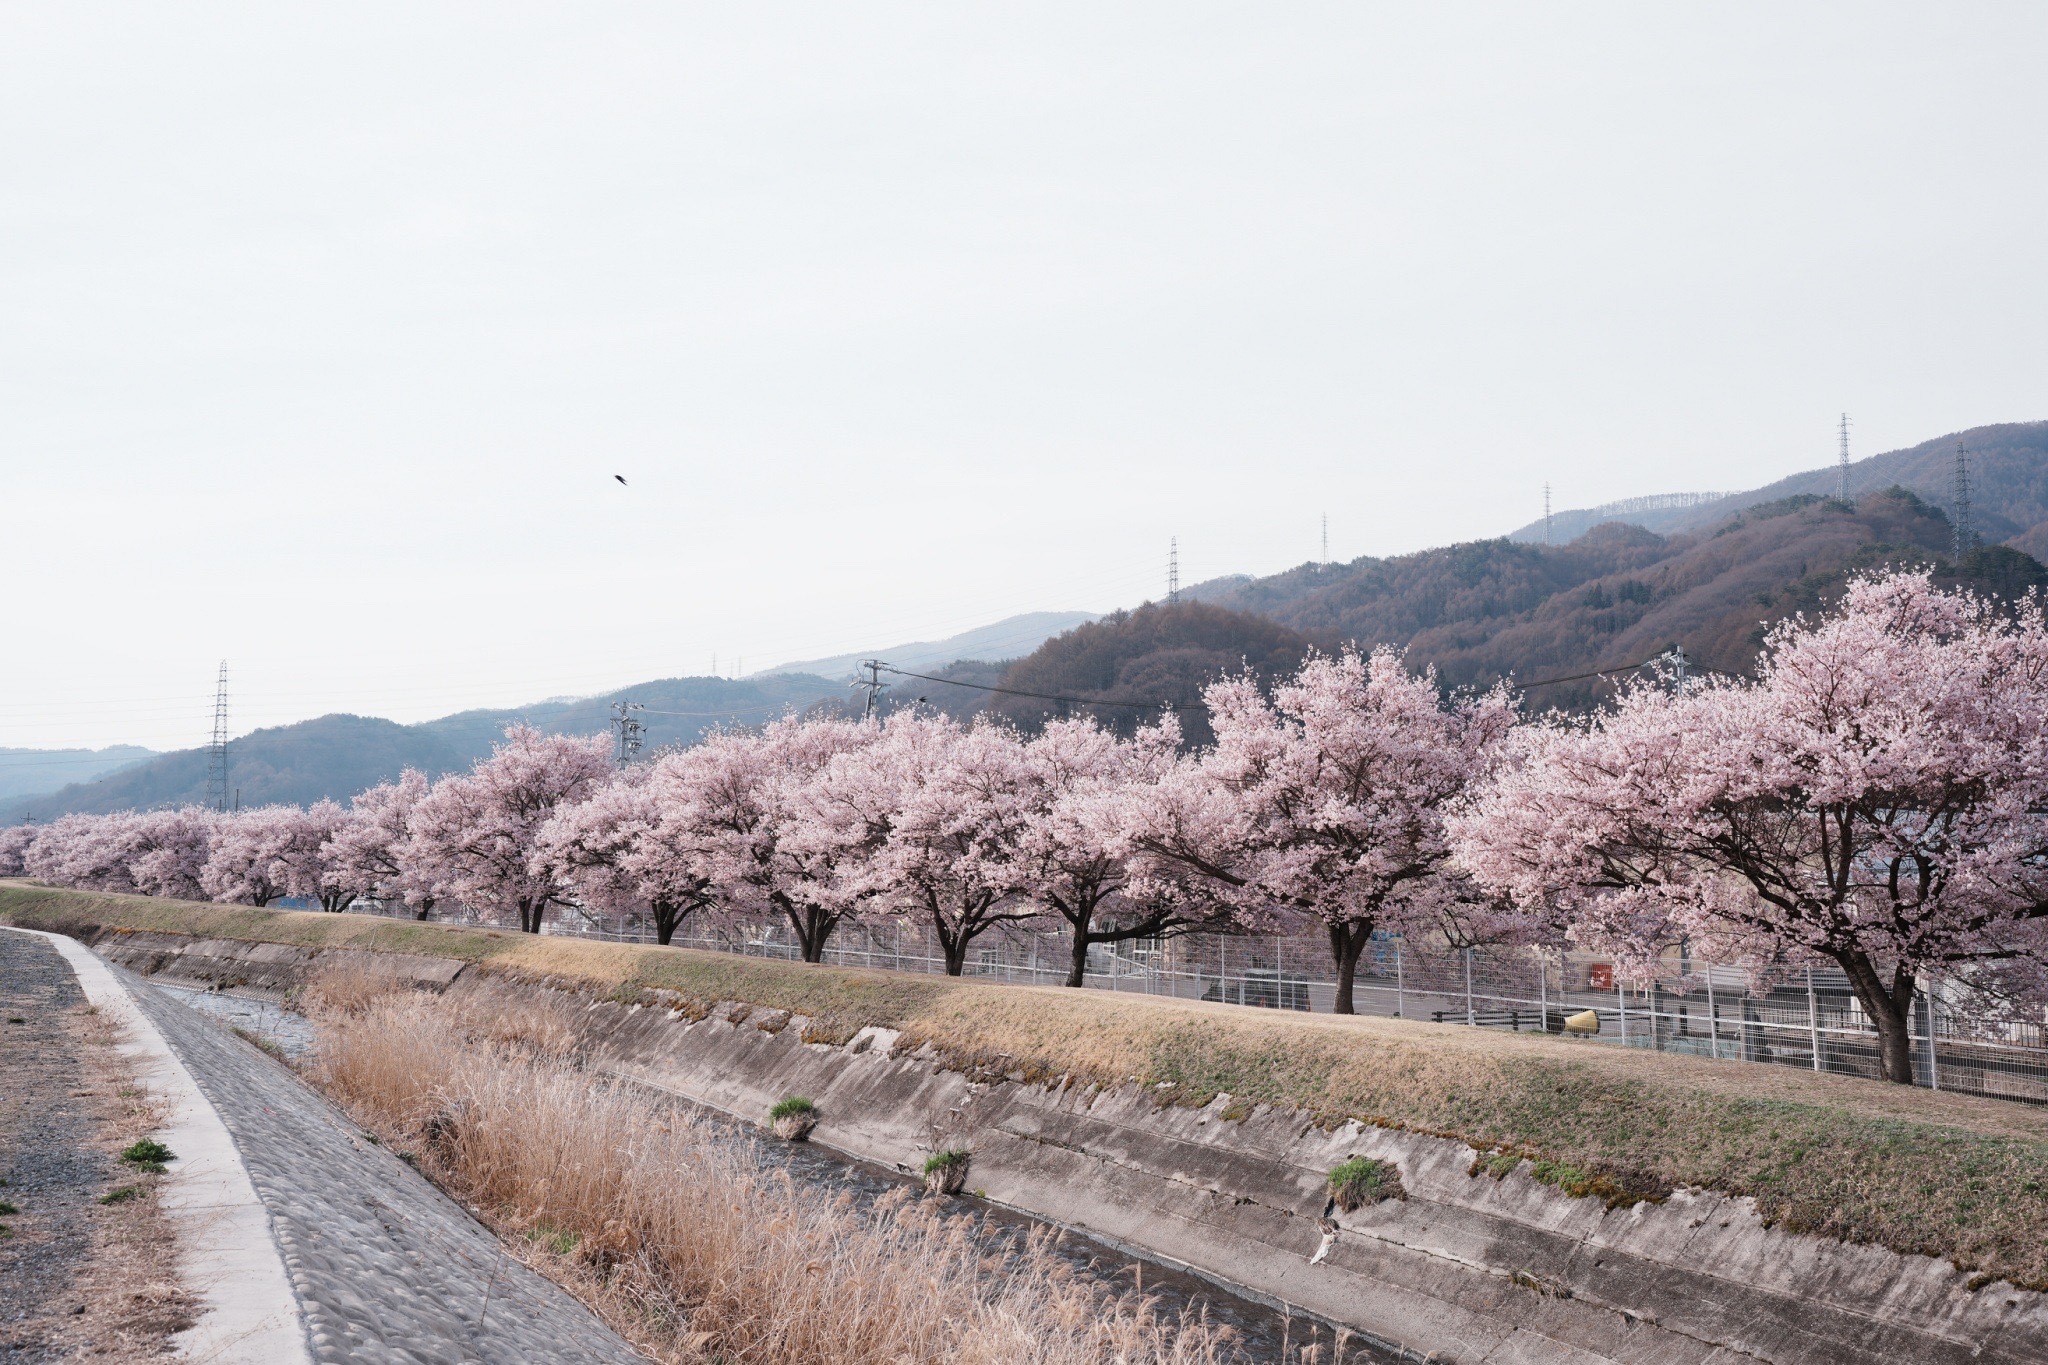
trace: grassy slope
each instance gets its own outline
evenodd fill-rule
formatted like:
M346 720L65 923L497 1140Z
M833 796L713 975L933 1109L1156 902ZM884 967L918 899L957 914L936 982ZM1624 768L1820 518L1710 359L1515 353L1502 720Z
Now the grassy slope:
M868 1023L899 1029L960 1065L1102 1082L1170 1083L1175 1100L1202 1103L1215 1094L1434 1133L1568 1167L1559 1183L1575 1185L1574 1169L1635 1190L1689 1184L1756 1198L1765 1215L1790 1228L1933 1255L2032 1287L2048 1288L2048 1110L1801 1072L1395 1020L1282 1014L1146 997L981 984L910 974L814 967L686 950L648 948L352 916L283 912L0 885L0 921L83 934L132 930L436 955L586 982L596 989L668 989L705 1005L728 999L809 1015L838 1037Z

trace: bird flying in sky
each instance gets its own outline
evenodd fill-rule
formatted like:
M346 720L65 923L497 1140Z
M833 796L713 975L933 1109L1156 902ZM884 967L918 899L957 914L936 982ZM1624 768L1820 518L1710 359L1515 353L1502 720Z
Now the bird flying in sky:
M622 475L616 475L615 473L614 478L622 485L626 485L627 482Z

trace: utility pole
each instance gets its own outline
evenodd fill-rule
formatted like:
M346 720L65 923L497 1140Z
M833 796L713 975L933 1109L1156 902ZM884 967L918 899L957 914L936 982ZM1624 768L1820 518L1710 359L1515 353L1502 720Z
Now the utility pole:
M1687 687L1691 662L1682 645L1675 644L1665 657L1671 666L1677 691L1683 693Z
M864 662L859 666L867 670L868 678L855 681L854 686L866 690L863 714L864 719L873 718L876 713L880 693L889 685L880 682L879 674L884 665L881 661L872 659Z
M1966 553L1974 547L1974 533L1971 524L1971 510L1967 450L1959 444L1956 450L1952 488L1954 560L1959 564Z
M1177 537L1172 537L1170 543L1168 573L1168 603L1177 603L1179 588L1179 574L1177 544Z
M226 812L229 808L227 663L224 659L219 666L211 742L209 748L208 805L217 812Z
M1548 545L1553 544L1551 484L1546 480L1543 489L1543 527L1544 543Z
M616 735L616 747L615 760L619 766L627 765L641 748L645 725L632 714L644 710L644 704L621 700L613 703L614 715L612 725Z
M1850 424L1849 415L1845 412L1841 415L1839 429L1838 476L1838 500L1845 502L1849 501L1850 461L1849 434Z

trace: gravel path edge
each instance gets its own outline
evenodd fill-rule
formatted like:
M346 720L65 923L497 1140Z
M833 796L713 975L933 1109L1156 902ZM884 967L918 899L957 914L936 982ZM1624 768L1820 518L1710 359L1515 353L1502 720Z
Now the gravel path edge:
M180 1284L203 1303L198 1323L174 1339L179 1355L220 1365L308 1365L304 1320L272 1229L270 1213L257 1194L231 1135L187 1069L104 961L85 946L63 935L0 926L50 943L64 959L87 999L123 1035L118 1049L151 1094L164 1102L170 1117L154 1135L176 1154L160 1188L159 1200L177 1233Z

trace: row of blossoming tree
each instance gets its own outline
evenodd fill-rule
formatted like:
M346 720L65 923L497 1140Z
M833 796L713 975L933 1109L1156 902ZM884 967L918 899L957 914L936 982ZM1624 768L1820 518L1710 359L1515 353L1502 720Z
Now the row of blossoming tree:
M563 914L641 915L664 945L691 915L786 923L805 961L818 962L842 923L914 920L930 925L955 975L982 934L1022 921L1064 921L1072 948L1069 984L1081 985L1092 944L1316 925L1331 946L1338 1012L1351 1012L1357 963L1375 931L1456 946L1508 941L1609 952L1640 977L1671 972L1676 944L1769 975L1817 962L1838 964L1878 1031L1883 1075L1910 1082L1909 1016L1915 988L1936 973L1998 999L2039 1003L2048 953L2048 637L2037 602L2016 611L1899 574L1852 584L1836 611L1771 631L1753 678L1634 684L1598 716L1521 718L1508 691L1448 696L1389 649L1312 658L1277 686L1227 677L1204 694L1216 743L1189 754L1171 717L1125 738L1087 719L1052 720L1036 734L909 709L877 722L797 716L615 770L602 739L552 736L519 726L474 770L431 783L414 771L338 805L80 815L0 833L0 870L72 886L254 904L298 896L338 911L362 896L407 906L422 919L451 904L534 932Z

